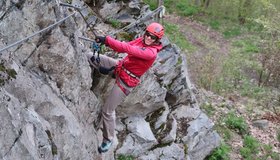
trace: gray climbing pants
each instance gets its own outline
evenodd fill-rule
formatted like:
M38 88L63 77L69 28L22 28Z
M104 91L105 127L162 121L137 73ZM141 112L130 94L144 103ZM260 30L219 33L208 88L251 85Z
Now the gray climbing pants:
M103 138L107 139L108 140L113 140L114 136L115 126L115 121L116 117L115 112L116 107L121 104L124 100L126 96L117 83L115 83L105 102L103 107L102 108L102 113L101 120L103 124ZM118 60L112 58L104 55L100 55L100 61L99 66L105 67L106 68L110 68L117 65L118 61ZM126 85L119 79L120 84L127 90L130 92L134 88L129 87ZM95 64L94 68L98 69L98 65L95 63L93 64Z

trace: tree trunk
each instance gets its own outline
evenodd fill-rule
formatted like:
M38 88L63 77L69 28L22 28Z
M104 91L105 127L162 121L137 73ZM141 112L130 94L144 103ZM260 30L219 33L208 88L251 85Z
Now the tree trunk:
M163 0L158 0L158 7L162 5L163 5L164 1L163 3Z
M203 5L204 9L207 9L209 6L211 0L203 0Z
M200 0L195 0L195 5L198 6L202 6L202 4Z
M263 72L262 70L259 76L258 85L260 87L262 83L262 78Z
M207 9L209 7L210 3L211 0L206 0L206 3L204 5L204 9Z
M252 6L251 7L252 3L251 0L245 0L244 4L241 3L244 1L240 0L239 1L240 5L239 9L238 18L240 24L243 25L246 21L246 19L248 16Z
M158 22L160 21L161 17L160 18L160 13L158 13L155 17L155 21ZM163 6L161 5L165 5L164 4L163 0L157 0L158 4L158 7Z

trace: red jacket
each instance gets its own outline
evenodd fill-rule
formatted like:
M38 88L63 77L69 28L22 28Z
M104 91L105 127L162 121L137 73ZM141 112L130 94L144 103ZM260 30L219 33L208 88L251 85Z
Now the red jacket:
M139 79L137 83L137 84L131 84L133 80L131 76L126 73L121 67L123 67L127 70L134 74L136 76L140 78L153 64L157 56L157 53L162 49L162 45L161 44L157 45L148 46L144 44L143 39L143 37L141 37L129 42L122 42L114 39L108 36L107 35L105 44L111 48L115 51L119 53L127 53L127 56L122 59L119 63L116 68L117 72L117 76L119 76L122 80L123 81L131 87L132 87L136 86L139 82Z

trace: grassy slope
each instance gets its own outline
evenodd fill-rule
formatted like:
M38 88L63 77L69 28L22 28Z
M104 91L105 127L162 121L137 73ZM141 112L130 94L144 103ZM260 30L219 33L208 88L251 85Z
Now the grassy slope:
M252 126L252 122L256 119L261 119L269 112L273 111L271 106L276 105L271 103L271 99L276 99L279 94L279 90L273 91L269 88L259 87L256 82L257 74L260 65L256 58L259 52L258 43L261 39L259 34L261 31L258 25L252 24L248 24L241 26L233 20L227 18L219 19L213 19L205 14L200 14L195 7L183 6L188 4L184 2L175 6L167 1L168 9L173 13L166 16L163 21L168 37L182 49L188 56L188 62L191 78L199 88L207 89L201 92L202 97L200 97L202 107L214 121L218 132L223 136L225 144L215 151L209 159L241 159L242 157L246 159L257 159L255 158L265 159L270 156L273 159L279 159L280 141L279 125L277 121L269 121L269 126L265 131ZM156 3L152 2L152 7L156 8ZM215 95L208 91L215 91Z

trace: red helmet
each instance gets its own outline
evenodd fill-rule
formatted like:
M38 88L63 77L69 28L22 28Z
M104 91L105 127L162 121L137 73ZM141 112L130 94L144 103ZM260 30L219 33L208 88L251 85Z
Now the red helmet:
M146 31L147 31L153 34L159 38L160 40L163 36L164 34L164 29L162 25L158 23L152 22L154 23L151 23L148 27L147 25Z

